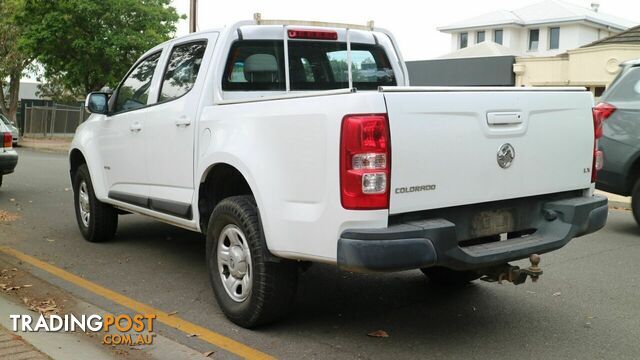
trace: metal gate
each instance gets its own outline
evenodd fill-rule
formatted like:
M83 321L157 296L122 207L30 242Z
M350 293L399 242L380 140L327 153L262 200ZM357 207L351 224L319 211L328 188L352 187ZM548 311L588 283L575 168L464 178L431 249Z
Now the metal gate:
M26 136L46 137L55 136L71 136L75 133L75 129L88 118L89 114L85 111L84 106L73 106L58 104L54 104L51 106L25 106L24 123L23 135Z

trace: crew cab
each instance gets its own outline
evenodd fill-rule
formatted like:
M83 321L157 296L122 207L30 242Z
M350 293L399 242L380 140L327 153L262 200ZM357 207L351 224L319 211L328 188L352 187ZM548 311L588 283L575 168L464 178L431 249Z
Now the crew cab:
M537 255L561 248L573 238L596 231L606 224L607 198L594 196L595 132L592 115L593 97L582 88L496 88L410 87L407 69L392 34L370 23L365 26L314 22L265 20L259 16L228 27L195 33L163 43L144 53L114 91L91 93L85 105L93 115L76 130L69 157L78 226L87 241L106 241L115 235L119 214L141 214L206 235L206 260L215 297L226 316L240 326L253 327L277 320L289 309L296 290L297 272L311 262L322 262L357 271L390 271L421 269L433 282L462 283L484 276L489 280L510 280L517 283L540 276ZM533 256L531 269L517 269L507 263Z

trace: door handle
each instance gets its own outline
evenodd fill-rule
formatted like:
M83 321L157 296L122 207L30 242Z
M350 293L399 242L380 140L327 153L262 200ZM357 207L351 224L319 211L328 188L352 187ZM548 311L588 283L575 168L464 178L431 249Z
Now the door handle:
M141 131L142 130L142 126L140 122L135 122L130 125L130 131L136 133Z
M190 124L191 126L191 121L189 117L183 115L178 118L175 123L177 127L188 127Z
M492 125L515 125L523 123L523 117L521 112L488 112L487 115L487 124Z

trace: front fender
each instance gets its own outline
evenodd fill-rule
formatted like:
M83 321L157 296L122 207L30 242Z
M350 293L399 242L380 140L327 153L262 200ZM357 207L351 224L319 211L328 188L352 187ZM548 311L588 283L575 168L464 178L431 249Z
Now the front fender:
M92 115L82 124L78 127L71 143L68 155L69 167L69 171L71 171L71 154L75 151L79 151L85 160L90 174L93 187L96 197L101 201L107 200L107 192L102 169L102 161L95 135L98 120L96 116Z

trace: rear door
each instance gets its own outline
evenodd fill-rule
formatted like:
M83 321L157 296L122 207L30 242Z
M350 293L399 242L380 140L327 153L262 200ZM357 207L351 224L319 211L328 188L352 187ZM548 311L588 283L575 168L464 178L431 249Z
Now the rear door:
M399 213L559 192L590 187L594 140L591 95L584 91L480 91L414 91L391 90L384 93L388 109L392 147L390 213Z
M188 219L192 219L191 206L194 189L194 142L201 90L205 71L207 67L205 53L214 46L216 34L206 34L207 38L190 39L173 45L169 50L167 60L159 86L157 104L151 109L151 113L145 125L146 129L145 137L148 155L147 167L149 176L149 205L151 209L170 215Z

